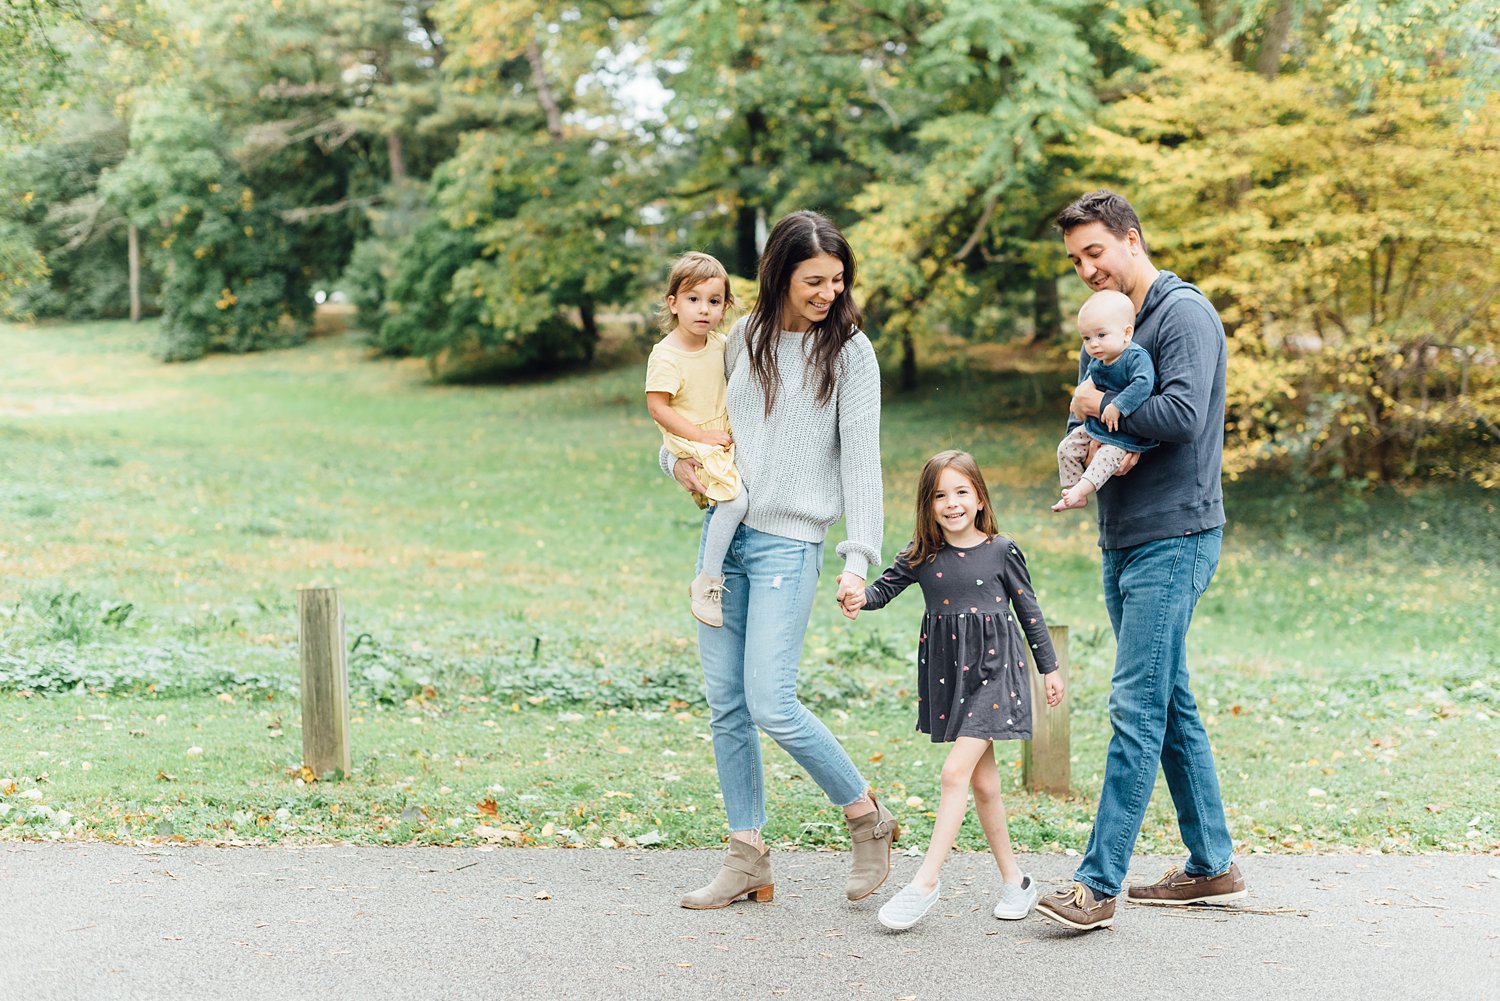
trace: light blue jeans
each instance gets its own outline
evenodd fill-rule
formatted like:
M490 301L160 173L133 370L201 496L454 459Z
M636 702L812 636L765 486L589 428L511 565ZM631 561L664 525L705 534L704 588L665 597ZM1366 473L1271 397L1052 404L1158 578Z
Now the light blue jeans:
M797 699L796 682L806 628L819 582L823 546L762 532L741 524L735 533L724 563L723 627L699 626L699 654L704 674L716 766L731 830L757 830L766 824L764 776L758 728L770 736L803 767L836 806L848 806L867 792L866 782L833 734Z
M1154 786L1159 762L1173 800L1181 834L1190 855L1183 871L1192 875L1216 875L1230 866L1232 847L1210 744L1187 680L1186 639L1195 603L1209 585L1219 563L1223 531L1219 527L1196 534L1149 542L1127 549L1103 550L1103 593L1118 643L1109 707L1112 731L1098 809L1086 852L1074 876L1101 897L1119 894Z

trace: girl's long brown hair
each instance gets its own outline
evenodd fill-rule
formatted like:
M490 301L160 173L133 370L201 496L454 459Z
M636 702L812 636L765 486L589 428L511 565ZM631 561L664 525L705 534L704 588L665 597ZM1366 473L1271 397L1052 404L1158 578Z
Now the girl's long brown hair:
M782 331L783 314L793 272L801 262L826 253L839 259L843 267L845 288L833 301L827 317L808 331L811 346L807 356L817 377L816 404L826 406L835 389L837 359L844 345L856 334L862 315L851 294L855 280L855 259L846 239L831 221L815 211L794 211L777 222L769 237L758 268L759 297L745 328L746 346L752 373L763 389L766 415L770 415L780 388L780 374L777 362L777 350Z
M927 461L920 474L917 490L913 539L910 545L898 555L906 564L914 567L935 557L947 542L932 508L939 478L945 469L952 468L968 479L973 486L981 508L975 520L975 526L989 538L995 537L999 532L987 488L978 464L969 453L957 450L948 450L936 454Z

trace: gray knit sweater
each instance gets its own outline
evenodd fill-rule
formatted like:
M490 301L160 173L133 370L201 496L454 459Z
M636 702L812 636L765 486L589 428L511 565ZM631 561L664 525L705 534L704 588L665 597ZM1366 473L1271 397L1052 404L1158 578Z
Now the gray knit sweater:
M836 547L848 572L867 579L870 564L879 564L883 525L883 493L879 443L881 391L878 364L869 339L859 331L845 344L838 358L834 394L825 406L816 405L816 379L805 356L803 334L783 331L776 349L781 388L770 414L766 416L762 389L752 372L744 334L748 318L742 318L731 330L726 346L727 408L735 443L735 456L750 503L744 523L757 530L807 542L822 542L828 527L845 515L848 540ZM659 453L662 469L670 475L677 458L664 448Z

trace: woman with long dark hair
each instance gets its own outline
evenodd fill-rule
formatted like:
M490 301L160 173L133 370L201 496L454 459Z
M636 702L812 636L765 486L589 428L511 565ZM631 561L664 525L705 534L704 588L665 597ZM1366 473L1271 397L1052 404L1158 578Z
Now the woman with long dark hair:
M896 818L879 802L840 743L797 697L796 683L804 637L821 570L823 543L828 527L844 516L848 539L836 548L844 562L836 597L863 590L870 563L878 564L883 521L879 442L880 386L878 365L852 296L856 265L848 243L832 222L815 212L799 211L782 218L772 230L760 262L758 304L731 331L726 347L727 407L749 509L726 558L721 589L723 628L698 627L716 764L731 832L728 857L712 882L682 898L684 908L718 908L745 897L771 900L774 880L760 830L766 822L764 773L757 728L767 733L798 762L844 814L854 854L845 894L853 901L869 896L888 876L891 847L900 833ZM662 466L690 491L702 493L693 459L679 459L663 449Z

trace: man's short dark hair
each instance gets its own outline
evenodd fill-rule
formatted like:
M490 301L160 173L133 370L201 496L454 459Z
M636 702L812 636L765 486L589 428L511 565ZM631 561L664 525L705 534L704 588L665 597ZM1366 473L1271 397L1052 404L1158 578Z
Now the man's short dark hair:
M1110 233L1123 240L1129 229L1135 229L1140 238L1142 249L1147 249L1143 230L1137 213L1125 198L1107 189L1101 189L1082 196L1059 212L1055 222L1064 235L1079 226L1100 221Z

